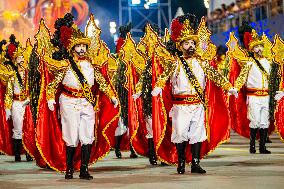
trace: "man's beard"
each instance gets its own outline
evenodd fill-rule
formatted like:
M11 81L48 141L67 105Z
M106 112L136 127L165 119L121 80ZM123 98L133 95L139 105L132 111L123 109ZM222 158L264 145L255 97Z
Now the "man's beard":
M255 56L260 57L262 57L263 53L263 51L261 50L257 50L259 51L254 52Z
M78 52L76 51L75 51L78 56L81 57L85 56L86 52L82 50Z
M188 49L184 51L184 55L187 57L192 57L195 53L195 49L191 47L188 48Z

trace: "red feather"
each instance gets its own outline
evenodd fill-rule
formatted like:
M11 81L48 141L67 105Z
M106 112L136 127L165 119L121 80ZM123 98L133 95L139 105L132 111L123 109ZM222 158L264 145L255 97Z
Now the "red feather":
M249 44L252 39L252 36L250 32L245 32L244 35L244 41L243 42L246 49L249 49Z
M177 42L178 37L179 39L180 34L183 29L183 25L176 19L174 19L171 24L171 33L172 31L171 37L174 42Z
M120 37L116 42L116 53L120 53L119 52L121 48L124 43L124 39Z
M7 52L10 58L13 59L14 55L14 51L15 52L17 48L15 44L9 44L8 47L8 52Z
M73 30L73 29L66 26L62 26L60 29L60 38L62 42L64 47L67 48L69 45L71 41L70 40L72 36Z

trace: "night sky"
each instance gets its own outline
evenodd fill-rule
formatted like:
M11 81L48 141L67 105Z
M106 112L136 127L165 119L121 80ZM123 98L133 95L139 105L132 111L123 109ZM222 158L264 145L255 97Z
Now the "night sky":
M119 17L118 0L86 0L89 4L90 10L100 22L99 26L102 30L102 38L107 44L112 51L114 50L115 46L113 39L110 34L109 29L109 22L113 21L117 23L119 22ZM172 0L172 16L174 17L176 13L178 7L180 6L182 7L184 12L187 13L193 13L200 18L204 15L208 14L207 13L207 11L204 5L203 0ZM82 29L85 26L81 26ZM127 23L122 23L125 24Z

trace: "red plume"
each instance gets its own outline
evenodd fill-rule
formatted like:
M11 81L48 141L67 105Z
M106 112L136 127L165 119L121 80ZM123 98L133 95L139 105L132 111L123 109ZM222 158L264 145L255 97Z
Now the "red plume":
M177 42L178 37L179 37L181 32L183 28L183 25L178 21L180 20L174 19L171 24L171 33L172 31L171 35L171 39L175 42Z
M116 45L116 53L120 53L119 52L121 48L124 43L124 39L122 37L118 37L120 38L115 42L117 42Z
M244 35L244 41L243 42L246 49L249 49L249 43L252 39L252 36L250 32L245 32Z
M67 48L69 45L71 41L70 40L72 36L73 30L73 29L66 26L62 26L60 29L60 38L62 42L64 47Z
M11 44L8 45L8 52L7 50L8 55L12 60L14 56L14 52L15 52L17 48L16 45L11 43Z

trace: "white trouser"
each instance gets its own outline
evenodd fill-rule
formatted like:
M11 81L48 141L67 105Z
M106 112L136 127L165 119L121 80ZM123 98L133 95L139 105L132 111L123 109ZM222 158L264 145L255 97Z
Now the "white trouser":
M249 127L252 128L268 128L269 126L269 96L248 96L248 118L250 121Z
M178 105L174 104L170 112L169 116L172 117L172 132L171 141L174 143L181 143L187 141L190 143L188 144L194 144L198 142L202 142L206 140L207 138L205 124L205 112L203 104L189 105Z
M147 134L146 137L147 139L152 138L153 138L153 134L152 123L152 117L148 117L145 119L146 125Z
M62 94L59 98L62 129L63 139L66 143L66 146L77 147L80 140L82 145L92 144L94 140L95 115L94 109L91 103L90 103L84 98L76 98L68 97Z
M23 122L25 111L25 107L23 107L24 101L22 101L14 100L12 104L12 110L11 110L13 126L13 134L12 138L17 139L22 139L22 134Z
M127 132L128 130L127 126L124 124L123 119L124 118L120 117L118 123L118 125L115 131L115 136L121 136Z

